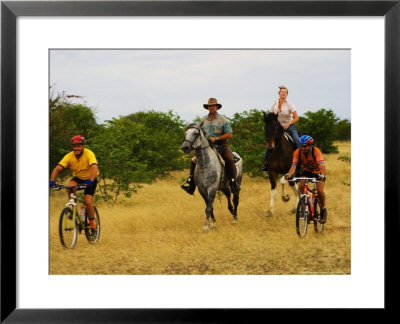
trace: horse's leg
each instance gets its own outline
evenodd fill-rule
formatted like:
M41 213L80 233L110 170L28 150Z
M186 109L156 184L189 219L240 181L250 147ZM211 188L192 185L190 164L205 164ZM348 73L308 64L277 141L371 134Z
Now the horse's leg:
M298 188L297 184L293 184L295 185L291 185L291 187L293 191L295 199L295 205L291 211L293 213L297 212L296 211L299 200L299 197Z
M234 213L232 223L236 223L237 221L237 211L239 203L239 193L241 192L237 192L233 194Z
M208 201L208 199L207 194L206 194L199 190L199 191L205 202L206 206L206 211L205 209L206 217L206 222L204 228L203 226L203 230L209 230L209 217L207 213Z
M213 211L212 209L211 215L211 219L210 228L215 229L216 227L216 222L213 212Z
M225 188L220 190L225 194L225 195L227 199L228 206L228 210L229 210L233 217L231 223L234 224L237 222L237 208L236 208L232 205L231 198L231 193L229 189ZM235 195L234 196L235 198Z
M228 207L228 209L233 216L234 214L234 210L233 206L231 202L231 194L229 189L225 188L221 189L221 190L225 195L227 199Z
M282 186L282 200L286 202L290 200L290 198L289 194L286 193L286 187L287 181L283 175L280 180L280 182Z
M213 203L215 198L216 192L216 190L214 189L209 189L208 191L207 189L206 205L207 205L206 208L205 213L206 211L206 222L204 227L202 229L206 231L210 229L210 218L214 219L213 220L212 227L214 228L216 227L214 215L213 217Z
M271 191L270 204L270 208L265 216L270 217L274 215L274 205L276 194L276 180L277 176L276 172L269 171L269 178L271 186Z

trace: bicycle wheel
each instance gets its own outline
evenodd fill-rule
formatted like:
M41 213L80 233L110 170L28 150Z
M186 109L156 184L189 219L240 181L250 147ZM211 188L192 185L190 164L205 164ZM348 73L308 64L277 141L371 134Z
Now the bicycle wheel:
M75 218L73 215L73 209L67 207L62 210L60 217L59 226L59 233L61 244L65 247L69 249L73 248L77 241L78 229L77 223Z
M314 209L315 211L314 224L314 228L315 232L319 233L323 231L324 226L325 225L320 223L321 209L320 203L318 197L315 201L315 205Z
M296 214L296 231L298 235L302 238L306 235L308 225L309 211L307 207L308 207L306 201L306 197L301 197L298 204Z
M85 219L85 234L87 239L89 243L95 243L99 240L100 234L100 219L99 214L96 207L94 205L94 214L96 226L96 228L95 230L91 229L89 222L89 219L87 214L86 212Z

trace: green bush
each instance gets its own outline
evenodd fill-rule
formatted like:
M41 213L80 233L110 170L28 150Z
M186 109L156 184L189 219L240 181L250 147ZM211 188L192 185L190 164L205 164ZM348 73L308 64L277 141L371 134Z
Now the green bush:
M91 143L91 148L95 153L99 163L99 190L104 200L111 200L116 201L121 193L128 197L140 188L140 183L150 183L155 179L166 175L173 170L182 170L185 166L185 157L179 149L183 139L184 122L170 112L166 113L151 111L149 112L140 112L125 117L115 118L107 122L98 129Z
M338 147L333 145L333 141L336 140L336 136L335 127L339 119L333 112L332 110L321 109L315 112L306 112L300 119L296 126L300 136L307 134L313 137L316 146L324 153L338 153Z
M243 159L243 164L244 172L248 173L251 176L259 176L263 175L259 170L262 163L266 146L266 142L264 132L263 111L252 109L249 111L245 111L242 113L235 113L231 121L231 125L233 130L233 137L230 143L232 150L237 152Z
M343 119L345 120L340 120L335 126L335 140L351 140L351 124L348 119Z

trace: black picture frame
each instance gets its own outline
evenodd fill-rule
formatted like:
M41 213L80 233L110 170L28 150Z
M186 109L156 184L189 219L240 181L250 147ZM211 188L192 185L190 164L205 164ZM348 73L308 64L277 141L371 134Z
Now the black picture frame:
M18 16L385 16L385 131L384 135L385 155L384 187L385 233L385 311L395 310L397 297L395 297L399 283L397 267L392 264L398 256L400 222L399 211L400 198L398 186L399 180L399 149L400 67L400 0L390 1L325 1L321 0L309 1L276 1L271 0L249 1L186 1L79 1L1 1L1 235L0 239L1 249L1 322L10 323L85 323L90 322L113 323L144 323L153 322L162 323L237 322L243 316L255 319L259 316L264 316L265 309L215 309L211 310L197 309L20 309L16 307L17 296L16 288L16 202L17 198L16 177L17 150L16 131L16 21ZM373 195L373 178L382 176L382 170L375 170L370 165L371 195Z

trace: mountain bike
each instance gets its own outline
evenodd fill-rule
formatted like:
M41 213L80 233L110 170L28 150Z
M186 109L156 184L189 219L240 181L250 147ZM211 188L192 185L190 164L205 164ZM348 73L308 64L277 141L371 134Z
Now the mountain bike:
M85 235L89 243L94 244L99 240L100 234L100 218L96 207L94 205L94 216L96 225L96 229L91 229L89 222L89 218L85 207L84 213L78 211L83 210L83 206L78 209L78 202L83 203L83 200L79 199L72 191L70 194L70 199L66 204L60 215L59 224L59 234L61 243L64 247L70 249L74 247L77 241L78 233L81 234L82 230L85 232ZM67 189L72 189L77 188L78 191L86 188L86 184L79 184L74 186L68 186L58 185L52 189L54 190Z
M324 224L320 223L321 209L321 204L317 192L316 185L319 180L313 178L301 177L293 178L288 180L294 182L298 182L301 180L305 180L303 194L301 194L297 207L296 214L296 232L302 239L306 234L309 222L314 222L314 228L315 232L319 233L323 231ZM310 181L313 183L313 187L311 190L308 186ZM307 193L309 192L312 194L311 196Z

